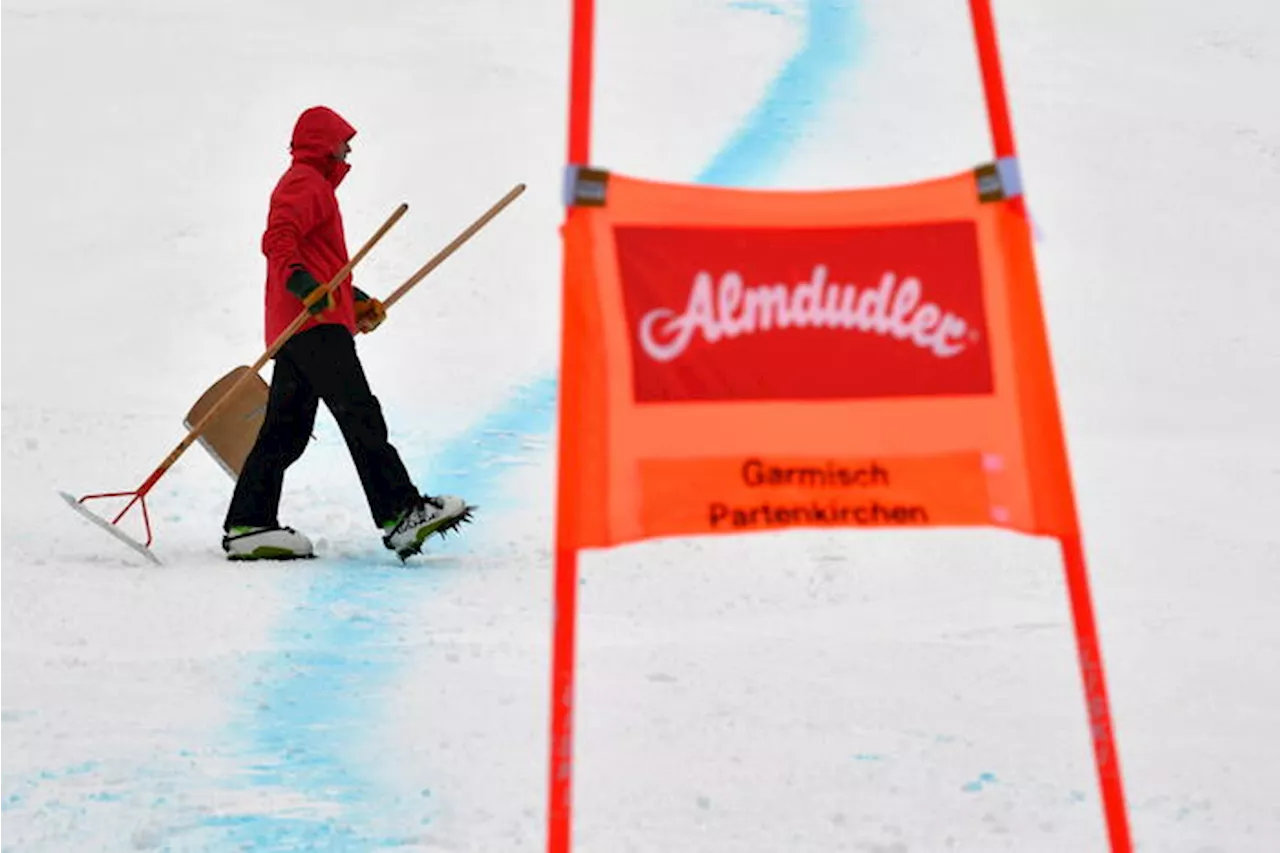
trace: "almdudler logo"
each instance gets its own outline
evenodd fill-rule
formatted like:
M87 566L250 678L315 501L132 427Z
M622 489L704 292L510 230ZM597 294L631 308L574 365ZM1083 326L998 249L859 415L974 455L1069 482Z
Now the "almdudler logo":
M993 390L975 227L965 221L918 225L801 230L619 227L614 232L631 343L636 401L785 400L985 394Z

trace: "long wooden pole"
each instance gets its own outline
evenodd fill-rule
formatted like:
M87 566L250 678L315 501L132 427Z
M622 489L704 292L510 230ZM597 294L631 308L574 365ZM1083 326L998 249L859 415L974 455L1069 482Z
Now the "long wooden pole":
M492 206L412 275L383 301L384 308L388 309L412 288L458 249L521 194L526 188L525 184L519 182L506 195Z
M220 396L203 416L192 426L184 438L135 491L92 494L77 499L69 495L63 495L76 508L85 501L98 498L127 497L132 498L109 524L90 514L90 518L115 532L115 527L135 504L141 503L147 540L141 544L120 533L115 534L152 560L158 562L149 550L152 537L145 499L148 492L198 438L213 419L245 383L251 381L258 372L308 320L311 306L325 297L338 286L408 210L408 205L402 203L374 233L359 250L327 284L317 289L303 301L304 309L255 362ZM524 183L516 185L505 195L411 276L384 301L384 307L391 306L478 232L527 189Z
M149 549L153 538L146 503L146 495L180 457L201 435L213 418L236 393L242 385L256 375L258 370L304 325L310 315L309 308L336 288L409 209L403 202L327 284L311 293L304 302L304 308L295 319L276 339L251 367L240 376L189 431L184 438L136 490L128 492L111 492L86 495L77 499L68 494L63 495L72 506L97 521L80 506L88 500L121 497L130 497L129 501L109 523L101 521L102 526L152 560L159 563ZM137 543L120 531L117 525L135 504L140 504L147 537L145 543Z
M185 451L196 441L214 417L235 394L242 385L253 377L306 322L310 315L309 308L338 286L408 210L408 205L402 203L328 283L310 294L304 302L305 308L236 382L215 402L201 419L191 427L187 435L169 454L136 491L137 497L144 496ZM132 501L117 517L117 522L132 505Z

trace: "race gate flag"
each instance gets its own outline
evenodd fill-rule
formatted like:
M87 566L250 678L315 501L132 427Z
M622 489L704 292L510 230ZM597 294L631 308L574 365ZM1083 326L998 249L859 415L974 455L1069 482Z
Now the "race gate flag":
M565 389L575 408L564 489L577 489L582 500L564 528L572 547L603 547L651 537L816 526L997 525L1035 534L1072 535L1075 523L1035 279L1018 239L1027 222L1009 205L981 200L976 172L906 187L817 193L756 192L662 184L613 175L579 178L604 183L604 205L573 208L566 227Z
M582 0L576 4L564 250L549 826L549 850L570 849L574 656L578 552L659 537L738 534L798 528L990 526L1061 540L1108 838L1113 851L1130 851L1126 812L1026 213L986 0L971 2L996 151L994 162L941 178L895 187L822 191L747 190L662 183L589 167L588 146L592 5Z

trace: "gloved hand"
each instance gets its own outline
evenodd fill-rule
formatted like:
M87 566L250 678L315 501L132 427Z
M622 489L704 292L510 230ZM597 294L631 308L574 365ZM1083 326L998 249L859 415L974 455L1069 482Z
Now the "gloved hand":
M308 295L322 286L305 268L296 264L292 269L293 271L286 283L286 288L301 300L305 301ZM333 304L332 293L327 293L324 297L308 307L309 314L318 315L332 308Z
M376 329L386 318L386 309L380 300L365 293L358 288L353 288L355 299L354 305L357 329L362 333L369 333Z

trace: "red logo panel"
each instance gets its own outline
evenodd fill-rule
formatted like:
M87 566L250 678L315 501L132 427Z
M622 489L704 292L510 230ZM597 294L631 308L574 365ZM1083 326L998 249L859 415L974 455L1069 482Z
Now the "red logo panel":
M915 225L798 230L635 227L616 227L615 238L633 359L636 401L803 400L990 393L993 387L974 223L941 222Z

